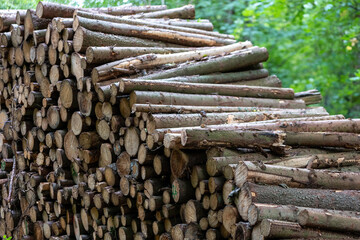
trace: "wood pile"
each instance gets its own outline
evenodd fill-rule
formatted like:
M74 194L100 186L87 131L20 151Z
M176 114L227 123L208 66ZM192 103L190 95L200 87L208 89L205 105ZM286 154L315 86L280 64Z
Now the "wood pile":
M341 115L330 116L324 108L307 106L321 102L321 94L315 90L295 94L292 88L281 88L281 81L265 69L262 63L268 60L268 51L249 42L236 42L232 36L214 32L212 24L207 20L195 20L195 8L191 5L168 10L166 6L140 6L126 5L108 8L84 9L40 1L36 10L0 11L0 86L1 102L0 120L1 184L0 235L11 236L15 239L41 240L92 239L302 239L356 239L360 232L360 175L359 171L360 119L346 119Z

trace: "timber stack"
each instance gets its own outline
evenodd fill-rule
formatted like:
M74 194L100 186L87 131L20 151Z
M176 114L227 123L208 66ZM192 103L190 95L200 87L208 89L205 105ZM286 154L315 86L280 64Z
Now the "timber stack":
M360 175L359 171L360 119L346 119L341 115L329 115L325 108L308 106L320 102L321 96L317 90L295 93L292 88L281 88L281 81L265 69L262 63L268 60L268 51L249 42L236 42L233 36L213 32L213 24L207 20L195 20L195 11L192 5L168 10L166 6L140 6L126 5L108 8L85 9L40 1L36 9L0 11L0 80L1 106L0 117L1 187L0 234L28 240L105 239L320 239L357 239L360 233Z

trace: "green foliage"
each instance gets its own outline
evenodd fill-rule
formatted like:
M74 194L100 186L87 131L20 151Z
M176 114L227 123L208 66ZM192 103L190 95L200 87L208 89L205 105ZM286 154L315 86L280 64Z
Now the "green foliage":
M297 91L301 91L315 88L320 90L324 98L323 104L331 114L344 114L349 117L359 117L360 109L360 50L359 46L360 32L360 0L298 0L294 1L288 0L213 0L66 0L65 2L73 5L78 3L84 7L106 7L132 3L137 5L154 4L167 4L169 8L177 7L187 4L194 4L196 8L197 19L210 19L217 31L235 35L239 41L250 40L256 45L265 47L269 50L270 58L265 66L282 80L285 87L292 87ZM37 3L33 0L0 0L5 2L0 8L34 8ZM65 1L59 0L52 0L60 3Z

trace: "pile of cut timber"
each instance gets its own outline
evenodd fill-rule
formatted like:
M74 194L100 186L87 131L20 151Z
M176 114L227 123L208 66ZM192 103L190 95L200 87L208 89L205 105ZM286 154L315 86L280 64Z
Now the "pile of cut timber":
M168 10L166 6L138 6L126 5L108 8L82 9L40 1L36 10L0 11L0 85L1 101L0 120L1 184L0 236L6 235L18 239L38 240L95 239L290 239L357 239L360 232L360 175L359 171L360 119L346 119L341 115L330 116L324 108L307 106L321 101L321 95L315 90L297 93L288 88L281 88L281 81L274 75L270 76L262 63L269 59L266 48L254 46L249 42L236 42L233 36L213 32L213 25L207 20L194 20L196 10L190 5Z

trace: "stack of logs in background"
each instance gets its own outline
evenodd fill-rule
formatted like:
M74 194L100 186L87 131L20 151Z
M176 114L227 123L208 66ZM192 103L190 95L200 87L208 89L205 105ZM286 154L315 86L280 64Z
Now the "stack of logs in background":
M1 104L0 121L1 183L0 236L7 235L16 239L53 240L76 239L282 239L356 239L360 231L360 154L356 151L360 146L360 119L346 119L341 115L330 116L324 108L307 106L321 102L321 95L315 90L297 93L288 88L281 88L281 81L274 75L269 75L262 63L269 59L267 50L247 42L235 42L234 37L214 32L212 24L206 20L195 20L195 9L190 5L170 10L165 6L138 6L126 5L110 8L82 9L41 1L35 10L0 11L0 82Z

